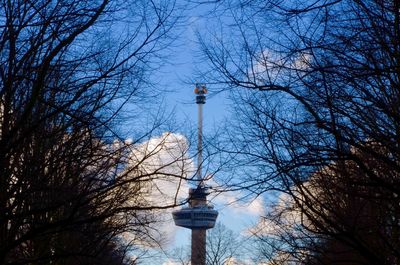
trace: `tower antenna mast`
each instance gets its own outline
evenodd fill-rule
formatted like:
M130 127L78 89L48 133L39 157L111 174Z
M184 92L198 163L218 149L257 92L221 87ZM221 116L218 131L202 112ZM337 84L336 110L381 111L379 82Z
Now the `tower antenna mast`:
M197 161L197 179L202 186L204 185L203 182L202 170L203 158L203 106L205 103L206 96L207 92L205 85L201 85L197 84L194 91L196 95L196 103L198 107L198 133L197 150L198 154Z

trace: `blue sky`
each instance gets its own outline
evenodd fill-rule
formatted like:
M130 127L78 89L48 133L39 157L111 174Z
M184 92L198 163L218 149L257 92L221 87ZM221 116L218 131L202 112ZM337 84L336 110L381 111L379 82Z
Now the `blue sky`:
M167 56L167 60L166 64L162 66L156 78L160 86L166 87L170 92L166 94L165 99L169 109L174 108L176 116L180 122L188 120L195 124L197 117L197 107L194 101L195 96L193 92L194 88L193 83L198 82L200 83L204 81L199 78L195 79L196 73L196 68L207 67L205 62L199 58L200 51L197 42L196 31L202 31L206 30L206 22L210 23L211 18L207 16L208 12L209 6L200 4L195 13L191 10L187 10L183 25L178 30L179 32L173 46ZM213 94L213 86L207 86L213 96L208 95L205 109L206 113L204 117L206 130L212 129L212 125L219 123L229 116L228 101L223 93Z
M175 43L176 45L171 51L168 58L169 62L160 69L157 79L160 86L165 86L171 91L165 97L165 103L170 111L174 109L178 123L190 124L194 129L197 122L197 106L194 102L194 87L191 83L191 81L200 82L204 80L192 80L196 72L196 68L202 67L202 63L199 59L199 48L196 42L195 32L198 30L203 31L207 25L210 25L210 17L205 17L209 7L204 5L187 13L187 23L183 27L181 33ZM212 201L219 213L218 221L222 223L239 235L257 222L258 218L264 206L262 197L252 202L235 202L239 196L234 193L228 193L217 196ZM219 93L207 98L206 104L204 107L204 123L205 135L209 134L212 135L215 129L230 117L229 102L225 93ZM183 228L177 228L174 242L171 242L171 249L177 247L190 247L190 230ZM214 88L208 84L208 89L212 92ZM184 131L178 131L178 133L184 133Z

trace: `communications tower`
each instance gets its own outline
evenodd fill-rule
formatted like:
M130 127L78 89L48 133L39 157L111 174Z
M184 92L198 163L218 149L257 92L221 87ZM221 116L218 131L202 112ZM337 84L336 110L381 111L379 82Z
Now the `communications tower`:
M206 230L214 227L218 214L217 210L214 210L212 205L207 202L207 194L208 196L207 188L204 183L204 179L202 173L202 165L203 161L202 152L202 112L206 97L207 90L205 86L196 84L195 90L194 91L196 95L196 103L198 106L198 143L197 148L198 150L196 179L199 184L194 188L189 188L189 206L176 211L172 213L175 225L187 228L192 230L191 243L191 265L205 265L206 257Z

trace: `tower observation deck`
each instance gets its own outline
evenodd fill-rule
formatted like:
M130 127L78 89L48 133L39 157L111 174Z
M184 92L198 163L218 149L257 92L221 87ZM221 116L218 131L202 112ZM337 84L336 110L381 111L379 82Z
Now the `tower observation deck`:
M214 210L212 205L207 202L208 189L204 184L204 179L202 175L202 165L203 161L202 152L202 108L205 102L207 90L205 86L196 84L195 92L196 96L196 103L198 106L198 143L197 147L198 151L197 172L196 172L198 184L196 188L189 188L189 207L184 207L172 213L175 225L187 228L192 230L191 261L191 265L205 265L206 257L206 230L214 227L218 215L218 211Z

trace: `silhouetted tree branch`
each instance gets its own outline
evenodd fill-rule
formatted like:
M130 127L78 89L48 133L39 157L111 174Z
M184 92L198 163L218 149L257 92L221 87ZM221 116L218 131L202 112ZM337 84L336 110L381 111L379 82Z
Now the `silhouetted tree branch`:
M160 52L170 40L168 35L176 21L173 12L174 4L154 1L16 1L2 1L0 5L0 213L0 264L135 264L135 259L127 260L127 253L139 245L152 240L151 224L158 219L155 210L175 206L176 200L161 204L150 199L150 188L157 177L168 179L186 178L187 147L183 146L176 155L165 164L149 167L148 163L164 151L169 143L159 141L156 147L136 149L151 137L158 124L143 135L135 135L138 141L126 142L117 133L116 119L121 117L121 111L135 99L145 98L146 77L154 61L159 60ZM172 165L181 170L173 172L165 168ZM176 145L183 144L176 139Z
M397 1L309 1L308 2L273 1L235 1L229 4L232 16L223 36L217 35L211 43L204 38L200 40L205 55L208 59L210 68L200 74L208 77L208 82L220 89L228 90L235 101L235 112L237 119L230 125L232 129L216 148L234 160L232 167L241 178L236 181L232 179L232 185L259 194L281 192L291 204L276 207L266 219L281 226L279 234L262 239L282 258L278 263L298 262L311 263L307 256L318 257L316 264L331 264L345 260L352 264L397 264L399 260L398 220L399 168L399 84L400 41L399 5ZM293 230L286 222L284 212L298 212L298 218L292 222Z

